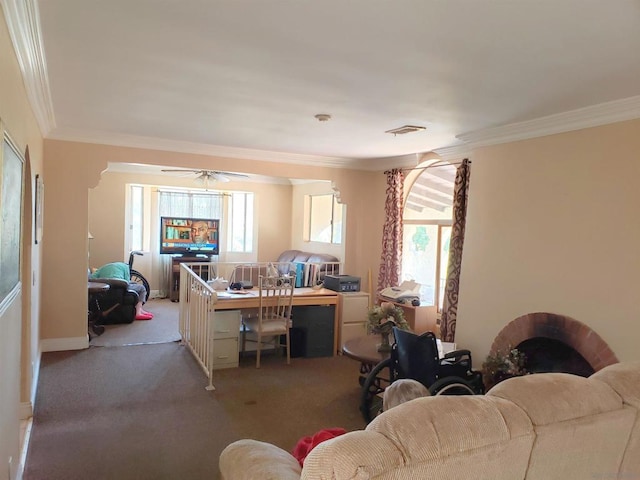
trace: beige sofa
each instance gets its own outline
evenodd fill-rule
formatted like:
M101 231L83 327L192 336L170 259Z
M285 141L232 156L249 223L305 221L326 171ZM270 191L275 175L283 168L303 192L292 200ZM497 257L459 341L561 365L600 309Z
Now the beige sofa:
M559 373L544 373L509 379L497 385L484 396L442 396L417 399L393 408L379 416L362 431L354 431L320 444L308 455L303 470L289 453L273 445L252 440L241 440L228 445L220 456L220 470L224 480L257 479L389 479L436 479L440 480L477 479L497 480L532 479L547 480L640 479L640 361L609 366L588 378Z

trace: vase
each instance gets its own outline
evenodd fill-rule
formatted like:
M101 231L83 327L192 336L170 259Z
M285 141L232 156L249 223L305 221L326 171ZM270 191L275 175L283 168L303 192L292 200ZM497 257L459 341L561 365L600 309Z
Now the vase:
M389 339L390 335L390 332L381 332L380 334L381 338L381 342L378 346L377 351L382 352L386 352L391 351L391 347Z

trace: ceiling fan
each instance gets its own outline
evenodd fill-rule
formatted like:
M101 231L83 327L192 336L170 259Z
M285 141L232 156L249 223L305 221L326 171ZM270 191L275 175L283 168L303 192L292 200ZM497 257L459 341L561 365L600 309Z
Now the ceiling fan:
M186 175L196 175L195 180L198 183L208 186L209 182L229 182L233 178L239 179L244 178L249 178L248 175L236 173L220 171L197 169L192 170L186 169L163 169L162 172L175 173L182 173Z

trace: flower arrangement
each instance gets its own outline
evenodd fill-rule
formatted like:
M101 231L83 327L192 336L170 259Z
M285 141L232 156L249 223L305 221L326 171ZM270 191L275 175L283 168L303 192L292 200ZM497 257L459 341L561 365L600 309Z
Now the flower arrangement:
M403 310L399 307L390 302L383 302L381 305L373 307L368 313L368 319L367 328L369 333L382 334L387 334L391 333L393 325L405 330L409 330L409 326L404 317Z
M512 348L506 353L499 351L492 355L488 355L482 366L483 380L486 390L488 390L498 383L510 377L525 375L529 373L525 368L526 360L525 354L516 348Z

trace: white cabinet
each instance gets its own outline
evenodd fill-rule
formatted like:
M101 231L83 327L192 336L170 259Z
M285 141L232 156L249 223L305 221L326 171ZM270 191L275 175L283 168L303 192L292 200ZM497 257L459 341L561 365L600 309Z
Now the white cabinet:
M239 366L239 335L241 318L241 314L240 310L224 310L220 311L214 311L213 320L213 339L212 358L213 369L233 368Z
M339 345L341 350L345 342L350 339L361 336L366 335L366 326L369 307L369 294L365 292L360 292L346 293L339 293L339 313L340 317L339 340Z

